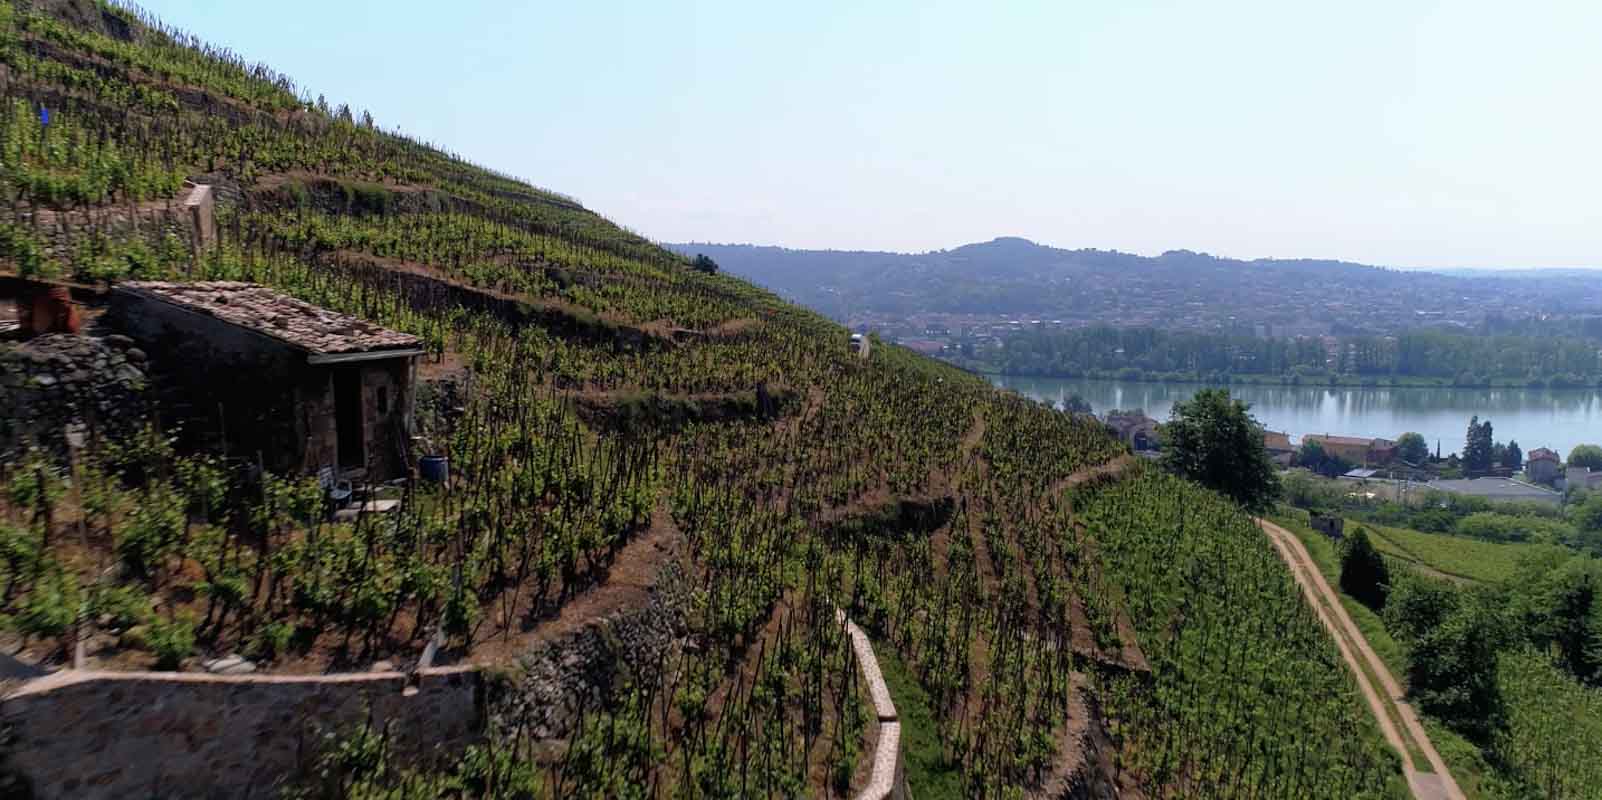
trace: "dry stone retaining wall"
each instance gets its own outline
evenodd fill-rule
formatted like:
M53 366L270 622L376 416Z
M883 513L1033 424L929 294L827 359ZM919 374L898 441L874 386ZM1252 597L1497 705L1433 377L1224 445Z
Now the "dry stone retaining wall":
M86 436L92 426L100 435L115 437L131 432L147 413L145 355L125 336L98 338L65 334L46 334L19 345L0 345L0 458L16 463L30 446L40 447L58 458L65 458L70 430Z
M676 551L663 557L640 597L567 633L529 645L520 658L519 680L507 686L504 665L467 664L394 672L307 675L99 672L69 669L30 681L0 702L0 733L11 737L0 757L0 768L26 777L36 798L274 798L277 786L311 765L327 742L368 721L388 730L402 762L414 766L452 757L490 731L564 737L582 711L628 673L660 662L682 633L689 587Z
M682 564L676 557L667 558L645 603L589 622L542 647L530 649L516 660L513 684L494 691L489 704L489 722L493 735L524 738L538 741L556 739L568 734L586 709L593 709L626 680L637 680L662 665L685 630L684 610L688 607L689 591Z
M64 671L31 682L0 704L0 720L14 738L6 765L30 781L36 798L231 798L276 796L276 785L312 762L325 736L341 734L367 721L388 730L394 747L411 763L451 754L477 738L482 714L482 679L475 667L424 669L412 676L397 672L310 676Z

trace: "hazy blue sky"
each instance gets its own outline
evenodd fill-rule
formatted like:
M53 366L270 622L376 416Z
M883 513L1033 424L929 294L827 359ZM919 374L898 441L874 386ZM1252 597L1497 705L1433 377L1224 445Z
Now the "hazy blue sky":
M144 5L169 21L288 72L298 83L472 159L578 197L589 206L655 239L769 243L800 247L926 250L1011 234L1066 247L1101 247L1147 254L1183 247L1234 256L1314 256L1413 266L1602 265L1602 2L1213 0L1209 2L607 2L517 3L500 0L429 2L151 0Z

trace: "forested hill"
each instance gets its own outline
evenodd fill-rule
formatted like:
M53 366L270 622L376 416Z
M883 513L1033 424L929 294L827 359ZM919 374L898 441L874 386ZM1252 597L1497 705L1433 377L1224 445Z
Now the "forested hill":
M1587 280L1583 271L1570 271L1547 278L1526 272L1510 278L1487 272L1471 278L1381 268L1331 260L1236 260L1181 250L1150 257L1097 249L1067 250L1044 246L1019 238L1004 238L921 254L790 249L738 244L671 244L680 253L704 253L730 271L842 321L887 321L912 314L937 313L990 317L1020 315L1082 323L1215 330L1235 324L1273 324L1286 331L1388 333L1404 328L1450 322L1477 325L1488 317L1516 319L1547 315L1602 315L1602 280Z
M893 678L913 796L1014 797L1092 785L1130 797L1399 797L1401 777L1331 642L1261 531L1229 500L1141 465L1098 423L999 392L980 379L891 345L857 352L842 327L728 274L715 274L625 231L575 202L405 138L357 110L328 106L285 76L119 6L83 0L0 3L0 265L6 287L37 279L90 300L123 280L205 281L219 305L244 281L420 340L414 428L400 424L400 460L446 456L450 471L358 488L399 505L346 507L307 470L280 469L225 445L230 436L312 410L257 415L163 391L182 377L238 399L261 379L251 370L206 370L130 341L94 309L84 334L0 342L0 366L43 376L0 383L0 409L44 402L67 414L96 398L62 395L90 378L91 359L64 367L45 345L137 350L149 381L113 376L154 406L19 434L6 416L0 434L0 641L16 674L63 669L208 671L220 662L274 674L386 673L419 665L481 667L473 750L446 750L429 723L364 729L358 720L296 718L303 704L286 703L272 728L217 732L198 680L168 687L191 702L143 709L119 689L64 716L83 736L38 735L51 693L31 694L35 718L7 707L0 744L0 794L69 763L96 767L36 796L157 796L176 785L165 756L248 739L261 763L185 771L182 791L211 796L196 781L248 778L252 796L337 797L848 797L868 786L875 745L898 741L870 698L840 614L860 625ZM215 190L216 228L199 236L183 207L186 179ZM59 430L83 433L58 451L29 442ZM401 727L443 748L413 758ZM351 50L387 46L351 33Z

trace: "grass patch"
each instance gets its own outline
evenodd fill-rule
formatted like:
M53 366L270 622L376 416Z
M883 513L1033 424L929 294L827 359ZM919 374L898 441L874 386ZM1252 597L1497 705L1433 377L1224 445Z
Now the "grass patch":
M901 741L908 785L911 795L919 800L961 800L964 796L960 766L946 759L938 733L938 722L934 717L929 697L915 676L889 647L875 647L875 654L887 686L892 694L901 727Z
M1460 788L1469 800L1485 800L1509 797L1504 781L1498 777L1496 771L1485 759L1479 747L1434 718L1421 713L1420 720L1441 757L1447 764Z
M1500 543L1443 534L1435 534L1384 526L1348 519L1347 526L1362 525L1370 530L1376 547L1383 553L1418 562L1443 573L1485 583L1500 583L1512 577L1521 559L1527 555L1556 551L1568 553L1573 552L1559 545L1531 543Z

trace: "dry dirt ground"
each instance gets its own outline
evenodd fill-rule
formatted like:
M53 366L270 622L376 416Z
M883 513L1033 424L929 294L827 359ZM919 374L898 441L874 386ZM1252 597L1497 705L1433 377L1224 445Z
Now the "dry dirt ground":
M1302 542L1283 528L1265 520L1258 521L1289 568L1305 596L1335 640L1386 739L1402 758L1409 787L1416 800L1466 800L1464 795L1431 742L1399 685L1365 639L1342 605L1337 594L1317 568ZM1425 757L1428 771L1418 769L1404 741L1404 734ZM1363 659L1381 684L1376 689L1358 658ZM1402 720L1403 730L1399 730L1392 717Z

